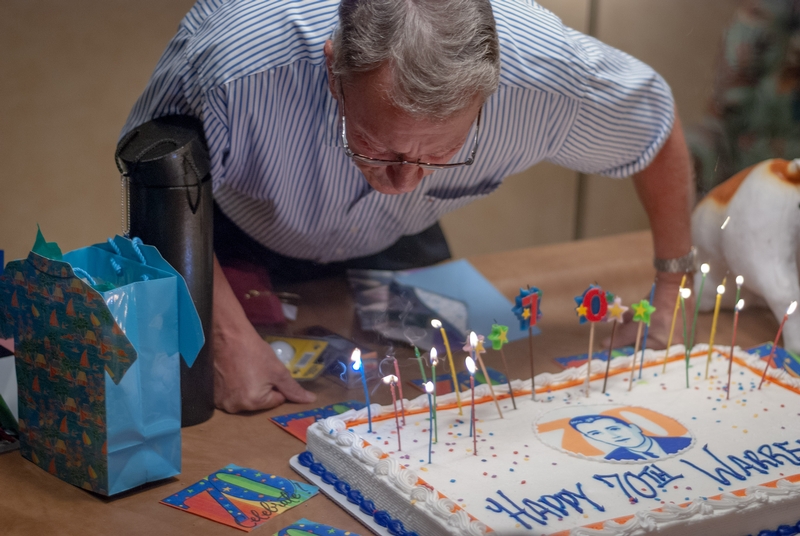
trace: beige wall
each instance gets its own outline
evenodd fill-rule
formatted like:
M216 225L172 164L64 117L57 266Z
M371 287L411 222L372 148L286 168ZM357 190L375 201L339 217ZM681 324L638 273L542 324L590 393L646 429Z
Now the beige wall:
M585 177L581 202L582 214L578 217L578 174L544 162L508 179L496 195L445 216L443 225L455 257L569 240L576 236L593 237L649 228L647 218L636 196L631 179L616 180L598 176ZM629 53L654 67L671 85L684 126L699 121L711 92L713 65L724 29L730 21L739 0L597 0L596 36L607 43ZM540 3L562 18L565 24L583 32L589 32L590 0L548 0Z
M120 231L120 198L119 177L113 157L120 129L178 23L193 2L189 0L1 0L0 5L0 249L6 249L6 261L26 255L33 243L38 222L49 241L58 241L64 251L102 241Z
M644 0L601 0L597 25L597 37L609 44L627 52L654 67L671 86L683 125L690 125L701 120L711 94L714 64L724 30L731 20L734 10L741 2L737 0ZM631 178L620 181L592 175L586 180L585 210L580 231L582 237L596 237L649 227L646 215L636 197Z
M3 0L0 4L0 249L6 249L6 260L27 254L39 222L48 240L59 242L65 251L100 241L120 231L119 183L113 155L119 130L176 26L191 4L191 0ZM672 86L685 123L698 119L710 90L710 70L721 32L738 0L599 0L598 36L655 66ZM456 256L569 240L575 235L577 174L549 164L542 164L511 178L491 197L447 216L443 224ZM588 179L582 233L593 236L641 228L647 224L628 182L593 177ZM549 0L542 3L575 28L587 32L589 0Z

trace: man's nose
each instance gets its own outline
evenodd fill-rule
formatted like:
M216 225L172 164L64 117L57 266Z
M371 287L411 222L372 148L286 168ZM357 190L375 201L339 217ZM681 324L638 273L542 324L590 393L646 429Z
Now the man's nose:
M419 166L411 165L393 165L387 170L389 177L392 181L407 182L419 178L421 178L423 170Z

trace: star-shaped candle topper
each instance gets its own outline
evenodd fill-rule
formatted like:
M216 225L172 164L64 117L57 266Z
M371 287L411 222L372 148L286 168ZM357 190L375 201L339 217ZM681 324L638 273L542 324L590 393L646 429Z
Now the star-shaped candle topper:
M486 348L485 350L484 343L485 337L482 335L477 335L477 343L475 347L475 351L476 355L483 354L481 353L486 353ZM464 345L462 349L466 352L471 353L472 349L470 344L468 340Z
M542 296L542 291L534 286L527 289L520 289L520 293L515 299L515 306L511 309L520 321L520 329L524 331L531 326L536 325L542 314L539 308Z
M649 327L652 313L655 312L656 308L650 304L648 300L644 299L639 302L632 305L634 313L633 320L637 322L644 322Z
M577 305L576 310L580 325L589 322L599 322L605 318L608 308L608 302L609 296L598 285L590 285L583 294L574 298Z
M624 313L628 311L629 307L622 305L621 297L615 296L612 304L608 306L608 312L607 321L610 322L616 321L623 322L623 317Z
M488 338L492 343L492 348L495 350L501 350L503 346L508 343L507 333L509 329L508 326L501 325L497 324L492 324L492 330Z

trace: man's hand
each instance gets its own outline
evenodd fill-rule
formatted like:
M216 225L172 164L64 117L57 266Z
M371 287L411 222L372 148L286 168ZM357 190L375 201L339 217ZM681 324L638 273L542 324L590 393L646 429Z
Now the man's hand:
M285 365L279 361L271 346L262 339L247 319L216 258L214 262L214 298L212 328L212 349L215 371L215 406L230 413L268 409L279 405L286 401L301 403L312 403L316 398L314 394L303 389L291 376Z
M691 213L694 192L689 154L682 131L680 119L676 110L672 132L649 166L634 176L634 186L648 216L652 233L655 256L660 259L668 259L682 257L691 251ZM653 301L656 311L652 316L648 336L648 346L652 348L664 348L668 341L675 303L683 274L662 273L656 275L657 284ZM615 346L634 344L638 325L630 320L633 314L630 310L625 322L615 337ZM683 341L683 324L680 310L673 339L673 345ZM690 324L694 311L694 299L686 301L687 320ZM689 275L685 284L688 288L692 288L693 277Z
M680 284L683 274L665 273L658 273L653 302L657 310L652 314L650 326L648 332L647 347L654 349L665 349L669 339L671 326ZM618 327L614 339L614 347L634 346L639 323L632 321L633 314L630 309L625 315L625 323ZM671 345L683 343L683 318L679 307L676 319ZM688 328L690 331L694 310L694 297L685 301ZM689 273L683 286L693 288L693 277ZM606 349L610 342L607 337L603 344ZM642 297L649 300L649 295ZM645 344L642 339L641 344Z

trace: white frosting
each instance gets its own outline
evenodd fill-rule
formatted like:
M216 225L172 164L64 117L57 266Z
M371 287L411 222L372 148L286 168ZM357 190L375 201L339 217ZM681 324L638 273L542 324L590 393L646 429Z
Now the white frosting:
M788 441L787 448L800 448L800 429L797 425L798 394L767 382L761 391L756 388L761 376L735 363L730 401L725 400L729 347L714 347L710 379L703 379L708 345L697 345L692 352L690 388L686 389L684 360L669 362L666 376L661 373L665 352L644 351L645 374L627 391L632 356L613 358L606 396L601 391L606 362L593 359L591 398L584 396L586 365L536 377L537 401L530 400L531 380L512 380L518 410L514 412L508 399L502 400L505 419L500 419L492 401L477 404L478 456L472 455L472 439L468 437L470 391L462 392L463 416L455 409L439 409L439 444L433 446L432 464L428 465L428 395L405 401L406 424L401 431L403 452L397 452L392 406L371 405L373 434L368 434L366 424L357 424L348 430L345 424L367 419L366 408L323 420L309 428L309 450L332 471L411 529L426 535L485 534L490 528L499 534L515 533L547 534L570 529L572 535L637 535L655 531L661 534L685 534L689 526L695 534L722 535L755 533L800 520L800 484L781 479L800 473L800 465L754 466L744 482L729 476L728 486L700 473L696 466L712 472L719 467L704 446L742 475L746 471L728 461L728 454L742 459L744 450L756 451L761 444ZM597 413L607 407L630 413L630 408L650 409L690 430L692 442L673 453L648 461L606 459L552 447L562 439L552 431L537 428L553 420L552 412ZM636 485L636 474L651 462L666 473L684 477L652 487L657 499L640 496L633 505L614 483L614 488L592 475L632 474L628 486ZM501 502L495 490L501 490L519 507L545 496L564 510L559 516L549 512L544 526L523 517L516 520L504 512L498 513L487 507L489 497ZM553 496L566 489L580 496L575 482L581 483L583 496L606 508L602 513L582 498L571 498L583 513ZM799 390L800 380L779 369L769 369L767 377ZM736 347L733 355L757 371L764 370L764 361ZM436 397L440 408L457 402L454 393ZM475 399L490 396L489 387L476 385ZM683 345L672 347L669 356L684 356ZM507 395L508 385L494 385L496 395ZM603 529L584 527L602 521ZM634 515L620 524L614 518ZM521 519L530 524L530 531L517 522ZM762 485L777 480L775 487Z

